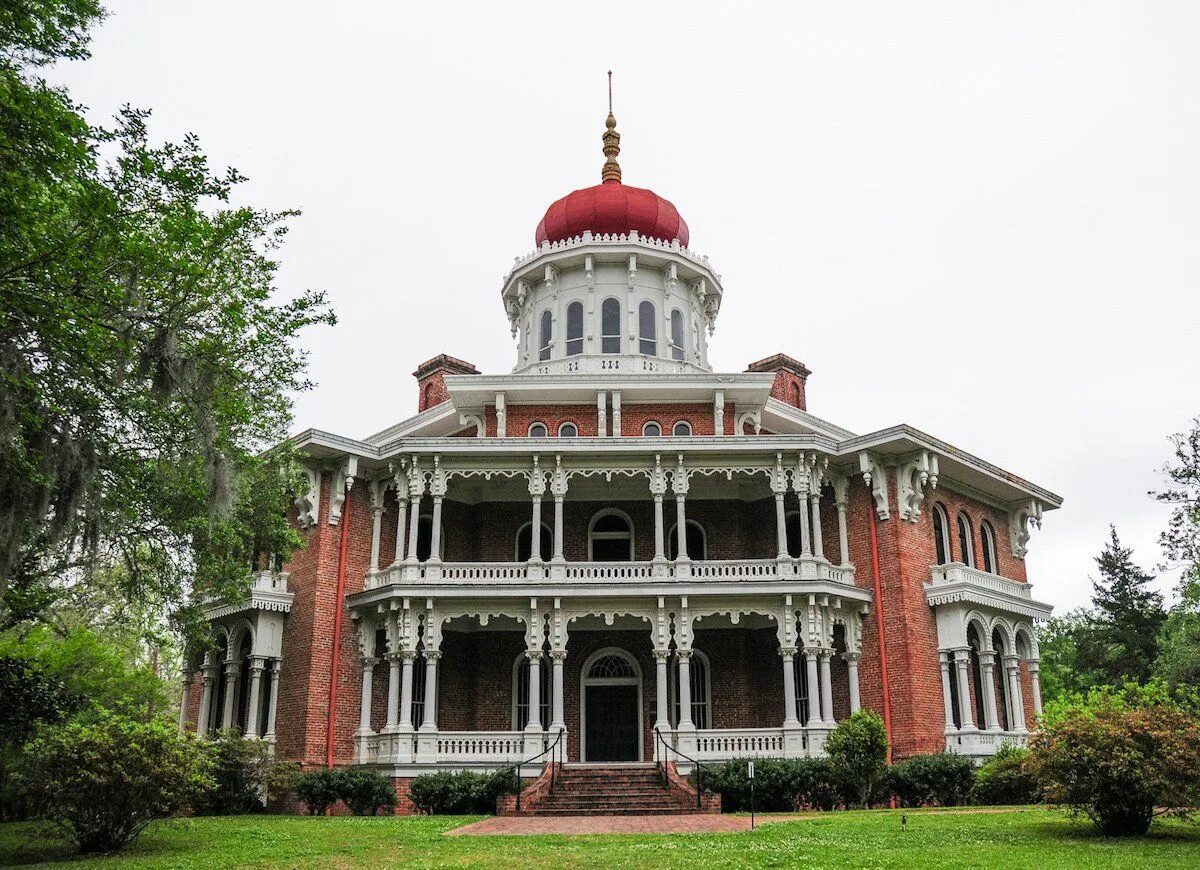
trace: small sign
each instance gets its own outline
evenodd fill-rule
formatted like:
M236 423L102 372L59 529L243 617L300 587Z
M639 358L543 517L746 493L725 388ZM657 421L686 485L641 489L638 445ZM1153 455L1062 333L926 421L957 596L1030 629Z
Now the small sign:
M748 777L753 780L755 776L754 767L754 761L750 760L748 763Z

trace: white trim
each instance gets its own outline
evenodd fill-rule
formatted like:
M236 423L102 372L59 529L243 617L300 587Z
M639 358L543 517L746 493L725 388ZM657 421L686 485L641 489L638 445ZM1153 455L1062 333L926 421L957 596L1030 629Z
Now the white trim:
M580 671L580 740L579 761L588 762L586 742L587 736L586 711L587 689L589 685L635 685L637 692L637 761L643 761L643 715L643 674L636 657L626 650L616 647L604 647L592 653L585 661ZM611 678L590 678L586 675L597 660L608 655L616 655L626 660L632 667L635 673L635 677Z
M549 437L549 432L547 424L539 420L531 422L527 430L526 437L538 437L540 438ZM532 432L535 426L541 426L546 432L546 434L541 436L533 436Z
M596 534L593 530L598 520L611 515L620 516L628 524L629 532L628 536L630 556L631 560L636 554L635 545L635 531L633 522L630 516L622 510L610 507L599 510L591 518L588 525L588 562L594 561L593 542L596 538ZM624 539L623 533L603 533L598 533L601 539L613 540Z
M642 437L662 437L662 424L656 420L648 420L643 424L642 431ZM651 425L657 426L659 430L659 436L648 435L646 431L647 427Z
M578 424L569 420L567 421L563 421L558 428L557 437L571 437L576 438L580 437ZM575 430L575 434L570 436L563 436L563 429L567 426L572 426Z
M678 420L671 426L672 430L671 435L674 437L692 437L694 431L691 423L687 420ZM685 425L688 431L687 431L686 435L676 435L676 429L681 425Z

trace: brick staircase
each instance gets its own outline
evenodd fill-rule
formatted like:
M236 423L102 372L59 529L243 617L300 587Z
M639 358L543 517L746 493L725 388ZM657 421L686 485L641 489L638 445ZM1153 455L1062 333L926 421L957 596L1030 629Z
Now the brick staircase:
M686 814L720 811L719 795L704 794L703 807L697 807L695 791L673 771L665 787L660 770L652 763L597 766L564 766L560 770L553 789L533 787L523 793L521 815L553 816L604 815L651 815ZM515 814L515 806L502 809Z

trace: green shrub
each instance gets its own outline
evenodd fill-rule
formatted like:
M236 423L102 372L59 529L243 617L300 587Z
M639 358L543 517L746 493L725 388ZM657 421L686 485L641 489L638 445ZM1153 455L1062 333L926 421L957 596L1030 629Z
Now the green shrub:
M163 721L141 722L103 712L59 726L46 727L25 747L25 758L19 775L22 791L38 814L64 830L84 852L115 853L134 841L152 820L167 817L187 807L213 787L211 752L192 736Z
M966 757L947 752L913 756L891 767L888 773L888 786L901 805L907 807L930 806L957 806L968 802L975 777L974 763Z
M759 758L755 760L754 804L756 809L765 812L784 812L807 806L828 810L832 809L843 802L843 796L828 759L808 758L795 759ZM747 759L731 761L703 768L703 785L706 790L721 793L723 812L740 812L750 810L750 782L748 776ZM689 779L695 785L698 777L694 771Z
M246 739L236 730L230 729L220 733L209 745L214 761L212 775L216 787L194 807L197 815L224 815L243 814L261 811L268 793L273 787L278 789L291 766L275 762L270 754L268 745L262 740Z
M375 816L381 806L390 812L396 807L397 799L395 791L389 779L376 771L362 768L352 768L338 771L336 781L338 795L355 815L362 816L368 815Z
M339 798L339 771L320 769L300 774L296 779L294 790L298 799L306 805L309 815L324 815L327 811Z
M851 790L861 806L868 807L873 794L885 776L888 744L883 722L876 713L865 710L860 710L841 722L829 735L824 746L838 780Z
M1147 834L1155 814L1189 816L1200 803L1200 716L1167 697L1153 697L1154 692L1135 687L1120 693L1097 691L1082 700L1074 700L1048 710L1041 727L1031 738L1029 764L1047 800L1068 807L1073 813L1086 815L1102 833L1111 837Z
M971 802L975 804L992 805L1018 805L1036 803L1040 798L1037 781L1027 763L1029 753L1026 749L1010 744L1004 744L993 757L988 760L977 770L975 784L971 793Z
M497 799L502 795L516 792L517 782L515 771L507 769L490 774L482 774L466 771L457 773L443 772L421 775L415 778L410 788L410 798L418 811L425 814L434 815L490 814L495 812Z

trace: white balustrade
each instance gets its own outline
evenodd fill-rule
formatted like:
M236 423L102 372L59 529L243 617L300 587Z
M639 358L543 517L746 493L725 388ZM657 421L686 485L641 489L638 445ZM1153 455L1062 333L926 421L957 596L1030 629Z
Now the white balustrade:
M994 754L1004 745L1025 746L1028 739L1028 733L1007 731L999 732L971 729L964 729L948 733L946 737L948 751L969 756L989 756Z
M1007 578L959 563L951 563L933 567L931 573L932 585L936 587L956 583L966 583L976 587L1032 600L1032 591L1029 584Z
M565 576L568 581L583 582L640 582L649 580L652 576L653 564L649 562L578 562L565 565Z
M701 761L715 761L746 757L784 757L784 731L780 727L768 729L703 729L696 731L696 758Z
M756 560L708 560L691 562L690 574L693 579L729 580L767 580L775 578L778 568L777 559L760 559Z
M436 737L437 756L439 761L454 762L516 762L525 758L525 734L519 730L512 732L440 732Z

